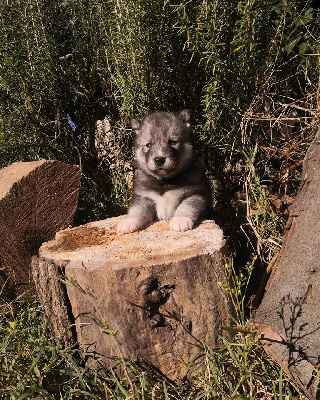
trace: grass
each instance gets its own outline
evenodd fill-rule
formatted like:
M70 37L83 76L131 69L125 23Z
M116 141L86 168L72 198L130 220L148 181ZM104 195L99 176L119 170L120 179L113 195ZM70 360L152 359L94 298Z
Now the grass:
M0 398L8 400L29 399L131 399L139 400L152 399L188 399L193 400L208 399L303 399L295 387L285 376L282 371L266 354L257 339L256 332L245 315L243 291L247 288L248 280L243 274L236 275L230 264L226 269L233 288L227 287L234 300L236 315L233 328L227 330L227 335L221 338L221 345L218 350L208 348L200 355L201 363L197 360L198 368L192 372L191 379L178 383L174 383L153 376L133 363L123 365L123 375L117 376L111 368L105 368L102 375L95 373L80 359L77 347L64 348L61 342L55 342L50 336L48 328L49 321L44 319L43 312L36 298L26 294L11 302L2 302L0 308Z

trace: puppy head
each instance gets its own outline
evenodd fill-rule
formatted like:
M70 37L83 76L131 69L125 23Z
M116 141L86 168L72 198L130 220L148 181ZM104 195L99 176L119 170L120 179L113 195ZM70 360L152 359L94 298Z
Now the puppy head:
M136 150L136 164L147 173L159 179L164 179L173 177L179 174L189 166L194 156L192 141L191 116L189 110L183 110L178 113L162 112L153 113L146 117L142 123L134 119L132 121L132 127L136 134L136 140L135 144Z

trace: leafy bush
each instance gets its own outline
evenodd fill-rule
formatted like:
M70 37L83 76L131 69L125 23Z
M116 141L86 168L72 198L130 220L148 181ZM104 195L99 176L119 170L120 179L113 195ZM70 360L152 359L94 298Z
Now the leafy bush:
M21 3L1 0L0 5L1 28L0 33L0 139L1 145L0 162L2 166L17 160L28 160L40 158L53 158L72 163L80 163L83 169L84 177L78 222L96 218L122 211L127 202L128 187L114 180L105 162L101 169L96 146L96 121L108 118L112 127L115 140L126 162L131 160L130 141L124 140L123 130L131 116L142 117L151 111L159 109L176 110L187 107L193 110L199 143L204 150L206 166L212 173L215 169L225 177L223 166L229 165L233 177L239 158L244 165L242 150L258 143L258 156L268 160L261 173L274 178L279 171L279 160L284 161L280 149L289 141L304 138L303 129L315 115L318 72L317 67L319 11L312 1L287 1L261 2L249 0L200 2L193 0L186 3L172 0L164 2L121 0L67 0L54 3L32 0ZM284 133L292 124L291 134L284 138ZM113 207L115 198L119 206Z

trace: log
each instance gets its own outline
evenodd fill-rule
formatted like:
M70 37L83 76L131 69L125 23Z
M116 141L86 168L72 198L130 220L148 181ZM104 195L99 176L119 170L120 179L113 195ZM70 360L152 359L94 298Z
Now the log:
M51 318L54 337L60 338L71 324L75 323L76 337L85 358L90 351L93 365L95 356L103 356L108 363L112 357L134 360L156 369L171 379L178 379L186 375L188 363L207 345L216 348L223 326L230 326L231 302L223 286L225 282L224 266L226 259L226 246L221 229L212 221L204 221L194 230L183 232L171 232L167 221L156 222L144 231L124 235L116 234L116 226L121 216L58 232L55 239L41 246L38 257L34 257L32 265L33 276L43 307Z
M255 315L255 320L260 330L261 340L266 350L294 380L306 396L311 399L318 399L320 387L319 375L320 357L320 270L320 163L320 133L318 133L308 151L304 161L301 184L297 195L291 207L284 242L272 271L263 300Z
M31 257L37 253L40 246L43 242L53 239L56 232L71 225L77 204L81 173L80 168L56 161L49 161L43 160L31 162L17 162L5 168L0 171L0 254L0 282L4 287L4 293L5 297L12 299L26 289L31 280L30 267Z

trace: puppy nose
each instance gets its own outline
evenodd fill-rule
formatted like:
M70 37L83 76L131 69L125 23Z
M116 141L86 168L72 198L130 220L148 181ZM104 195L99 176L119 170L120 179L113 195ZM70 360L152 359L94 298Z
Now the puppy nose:
M164 157L162 157L158 156L160 157L155 157L154 160L155 165L158 167L162 166L165 162L166 158Z

